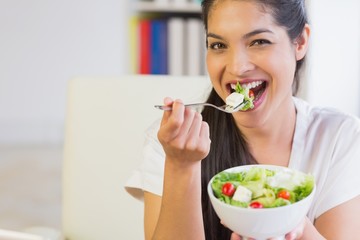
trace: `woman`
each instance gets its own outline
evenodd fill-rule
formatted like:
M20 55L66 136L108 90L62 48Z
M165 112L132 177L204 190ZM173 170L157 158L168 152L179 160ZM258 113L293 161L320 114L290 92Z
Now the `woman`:
M207 101L217 105L223 105L226 97L232 92L231 84L238 83L251 86L255 96L254 108L248 111L226 114L207 107L201 114L185 107L181 101L168 98L164 100L165 105L173 105L173 110L164 113L157 136L165 154L161 156L156 146L147 147L151 153L157 152L158 157L151 157L149 165L165 161L164 168L159 170L163 180L162 197L149 187L138 186L144 190L145 216L145 239L241 239L225 227L216 216L209 202L206 191L206 185L211 177L222 170L230 167L247 164L271 164L285 166L312 173L316 178L317 192L314 202L307 216L299 226L287 235L287 239L352 239L360 234L359 222L360 206L360 178L357 173L360 168L360 125L359 120L331 109L313 108L300 99L293 97L298 88L298 75L308 48L310 29L308 25L303 0L204 0L202 4L204 21L207 38L207 65L213 89ZM152 145L156 145L156 140L152 139Z

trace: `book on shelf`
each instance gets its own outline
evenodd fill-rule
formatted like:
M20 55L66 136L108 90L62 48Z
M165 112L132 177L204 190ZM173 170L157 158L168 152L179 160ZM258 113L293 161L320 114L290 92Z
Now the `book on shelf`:
M131 20L130 25L131 53L137 55L130 58L133 63L132 68L133 72L137 74L158 74L181 75L204 75L205 55L205 39L204 32L201 20L198 18L169 17L167 18L150 16L152 17L140 17L136 20ZM133 62L137 59L137 63Z
M200 37L201 37L201 41L200 39L201 45L201 57L202 55L201 64L201 75L207 75L206 55L207 53L206 39L206 35L204 27L202 25L202 29Z
M168 69L167 65L168 61L167 51L168 47L167 40L167 22L163 19L156 19L151 21L150 40L151 49L150 54L151 61L150 62L150 67L151 65L150 72L152 74L168 74Z
M201 20L197 18L188 18L185 25L186 26L185 33L186 40L185 41L186 45L184 49L186 50L185 63L185 75L202 75L202 71L203 51L202 49L204 44L202 37L202 29L203 29Z
M200 65L200 74L203 75L207 75L206 57L207 52L206 37L206 33L204 27L203 22L201 19L200 37L200 56L201 60Z
M140 65L138 64L139 58L139 33L138 29L139 21L138 17L133 16L133 17L130 18L129 23L129 38L130 44L129 42L130 48L130 62L131 72L135 73L139 72L138 66Z
M177 4L184 5L194 3L198 4L200 5L202 0L145 0L147 1L143 0L139 2L144 2L153 3L157 5L163 5L172 4L179 5Z
M176 5L185 5L189 3L188 0L172 0L171 2L175 4Z
M162 5L170 3L171 0L153 0L154 3L158 5Z
M169 49L168 47L169 69L169 75L185 75L185 53L184 55L185 49L185 22L184 18L177 17L173 17L168 19L168 43Z
M150 74L151 63L149 62L151 61L150 54L151 48L149 43L150 37L151 26L150 23L150 19L140 19L139 22L139 73L142 74Z

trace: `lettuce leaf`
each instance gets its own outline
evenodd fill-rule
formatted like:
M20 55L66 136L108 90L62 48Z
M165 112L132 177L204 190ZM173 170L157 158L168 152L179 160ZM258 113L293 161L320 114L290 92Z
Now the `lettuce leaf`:
M307 197L312 191L314 187L314 177L311 175L305 175L305 179L302 184L295 187L293 191L295 194L296 201L299 201Z
M263 189L263 193L262 197L260 197L254 200L255 201L260 202L263 206L263 207L267 208L272 207L276 199L276 197L274 191L270 189Z

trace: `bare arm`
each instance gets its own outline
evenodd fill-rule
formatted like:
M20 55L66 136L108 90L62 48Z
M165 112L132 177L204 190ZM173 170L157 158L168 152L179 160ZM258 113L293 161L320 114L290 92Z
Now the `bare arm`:
M181 102L174 102L172 111L168 111L164 113L160 129L158 133L158 138L164 149L166 157L165 161L164 178L163 197L158 197L149 193L145 193L145 231L146 239L152 239L156 240L167 239L175 239L198 240L205 239L203 224L201 202L201 161L208 154L210 146L209 132L208 125L203 121L200 114L184 107ZM165 104L172 104L172 99L166 99Z
M204 233L201 204L201 189L200 172L201 168L187 169L180 169L175 167L170 171L165 172L165 175L169 175L165 179L164 186L164 190L159 218L153 239L179 239L189 240L191 239L198 240L205 239Z
M148 192L144 192L144 216L145 238L146 240L155 239L161 239L159 235L170 234L168 235L177 236L176 239L192 239L187 235L190 234L195 240L195 233L199 232L201 235L203 231L202 222L202 215L197 216L200 212L196 213L200 206L196 204L199 200L193 199L186 193L179 191L179 196L176 194L172 195L177 199L171 202L171 197L168 198L169 204L163 204L162 197ZM194 216L195 218L201 217L201 221L197 225L194 221ZM181 230L179 223L185 220L184 230ZM162 211L162 219L158 224L160 213ZM158 232L158 235L154 235L156 227ZM189 206L186 202L193 200ZM194 230L190 227L195 227L198 229ZM177 186L179 190L183 188ZM185 226L191 223L191 226ZM193 208L195 212L191 212ZM180 235L184 233L184 237ZM200 224L202 226L196 226ZM181 231L181 234L177 233Z
M360 237L360 196L357 197L331 209L320 216L315 222L315 226L318 230L325 238L329 240L334 239L354 239Z
M306 240L325 239L329 240L346 239L353 239L360 236L360 226L359 222L360 214L360 196L357 197L331 209L326 212L316 219L314 226L308 218L296 229L292 233L288 234L286 239L289 240L297 239Z
M159 216L161 207L161 203L162 199L161 196L159 196L149 192L144 192L144 223L145 239L147 240L151 240L154 233Z

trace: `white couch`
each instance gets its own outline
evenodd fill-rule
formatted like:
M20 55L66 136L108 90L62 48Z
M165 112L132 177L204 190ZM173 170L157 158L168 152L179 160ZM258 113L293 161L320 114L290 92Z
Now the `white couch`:
M63 227L62 231L65 237L70 240L131 240L143 239L143 206L141 201L136 200L126 193L123 186L133 169L137 167L141 159L141 153L144 131L153 121L161 117L162 112L154 108L154 104L162 104L163 97L170 96L176 98L181 98L186 102L204 99L210 88L210 83L207 77L181 77L136 75L114 78L79 78L69 81L63 169Z

